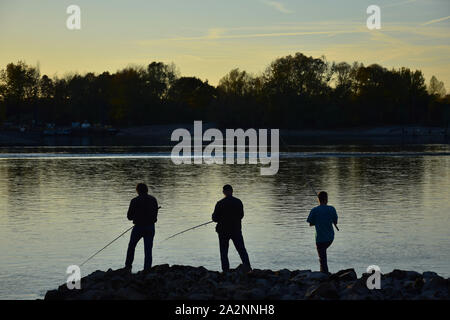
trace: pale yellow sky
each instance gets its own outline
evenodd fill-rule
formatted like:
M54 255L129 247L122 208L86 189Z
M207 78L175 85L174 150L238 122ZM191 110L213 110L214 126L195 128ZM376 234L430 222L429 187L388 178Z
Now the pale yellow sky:
M22 60L34 65L39 62L41 73L61 76L69 72L114 72L131 64L146 65L153 61L174 62L184 76L196 76L213 84L235 67L254 73L262 72L275 58L299 52L316 57L324 55L330 61L359 61L365 64L378 63L389 68L402 66L423 70L428 84L432 75L443 81L450 92L450 1L443 0L378 1L381 8L382 29L370 31L366 26L367 8L372 2L363 0L283 1L249 0L243 1L194 0L190 1L163 0L143 1L76 1L81 10L81 30L70 30L66 29L67 7L73 2L63 0L57 1L45 0L41 1L8 0L0 2L0 67L4 68L7 63Z

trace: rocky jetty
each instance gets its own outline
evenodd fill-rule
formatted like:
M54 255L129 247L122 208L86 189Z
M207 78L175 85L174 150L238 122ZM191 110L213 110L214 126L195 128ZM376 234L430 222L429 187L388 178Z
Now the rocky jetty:
M81 289L69 290L65 283L56 290L48 291L45 296L45 300L141 300L145 299L164 300L176 300L180 299L197 300L288 300L318 299L333 300L414 300L418 299L435 300L450 300L450 278L445 279L433 272L420 273L412 271L395 270L389 273L381 275L381 289L368 290L366 283L370 274L363 274L359 279L354 269L343 270L331 275L309 270L302 270L290 271L286 269L276 271L255 269L249 273L244 272L241 267L226 273L211 271L201 267L159 265L146 272L130 273L123 269L103 271L96 271L81 279Z

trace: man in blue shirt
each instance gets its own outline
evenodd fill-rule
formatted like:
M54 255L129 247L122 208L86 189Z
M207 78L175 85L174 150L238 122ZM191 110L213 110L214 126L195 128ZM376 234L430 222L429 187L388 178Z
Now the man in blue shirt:
M309 222L310 226L315 226L316 232L316 245L319 257L320 263L320 271L325 273L329 273L328 269L327 260L327 256L326 252L327 248L331 245L334 239L334 235L333 224L337 227L338 216L334 207L327 205L328 201L328 196L326 192L322 190L318 195L320 205L312 209L306 221Z

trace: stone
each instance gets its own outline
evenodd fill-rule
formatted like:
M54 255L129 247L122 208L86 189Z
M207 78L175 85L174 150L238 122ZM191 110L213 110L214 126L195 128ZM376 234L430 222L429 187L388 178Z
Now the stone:
M57 290L49 290L51 291L47 291L45 295L44 300L63 300L64 296L60 294L61 293Z
M354 269L345 269L347 270L342 270L330 276L330 280L347 281L353 281L357 280L357 275Z
M321 272L309 272L311 273L306 273L306 279L316 281L323 281L328 279L330 277L326 274Z
M266 295L265 291L259 288L255 288L251 290L249 295L250 297L250 299L259 300L263 300L266 296Z
M269 281L265 279L257 279L255 282L256 285L260 287L268 287L269 285Z
M309 270L299 270L291 271L284 269L277 271L255 269L249 273L236 270L225 273L210 271L202 267L180 266L170 266L166 264L153 267L149 272L128 273L121 269L117 270L110 269L106 272L98 270L82 278L82 290L69 290L65 283L59 286L57 290L48 290L45 296L45 300L139 300L147 299L158 300L187 300L224 300L233 299L244 300L248 299L257 300L335 299L356 300L377 300L381 299L398 300L412 300L419 299L434 300L439 299L450 300L449 284L450 279L446 279L433 272L425 272L421 274L414 271L395 270L390 273L381 276L381 290L368 290L366 283L369 274L364 273L358 279L354 269L341 270L330 276L326 274Z
M313 286L308 289L304 297L308 299L315 298L335 299L339 299L339 295L336 286L331 282L323 282L322 284L316 285Z
M440 291L447 291L448 293L449 288L448 283L449 281L441 277L438 276L430 279L427 279L423 286L423 291L435 291L433 292Z
M170 268L171 267L167 264L163 264L161 265L157 265L152 267L151 270L153 272L159 273L163 273L169 270Z
M423 272L422 274L423 278L430 278L437 277L438 275L437 273L428 271L427 272Z
M213 295L212 294L194 293L186 297L190 300L209 300L213 299Z
M249 292L247 292L243 290L237 290L234 292L233 299L236 300L244 300L248 299L250 295Z
M406 278L407 276L407 272L402 270L394 269L393 271L387 274L386 273L386 277L390 277L395 279L402 280Z
M291 273L290 271L286 269L283 269L279 271L274 274L282 278L283 279L289 279L291 277Z

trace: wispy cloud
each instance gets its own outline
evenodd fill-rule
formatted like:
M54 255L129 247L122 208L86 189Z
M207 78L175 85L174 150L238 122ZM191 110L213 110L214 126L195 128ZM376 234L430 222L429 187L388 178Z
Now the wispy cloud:
M450 16L446 16L448 17L445 17L437 19L432 20L425 23L421 24L423 26L428 25L439 22L444 21L450 19Z
M303 23L298 25L294 24L288 25L232 27L233 28L212 28L208 29L201 35L164 38L154 39L138 40L137 43L142 46L150 45L163 42L210 41L237 39L277 38L282 37L313 36L311 35L330 37L339 35L362 34L372 35L377 32L369 31L365 26L358 23L351 23L343 24L330 21L325 22ZM384 26L382 31L390 33L400 33L404 35L418 35L430 38L448 39L450 35L445 29L439 28L419 28L415 25L405 25L389 24Z
M166 38L142 40L137 41L139 45L147 45L161 42L174 41L210 41L234 39L271 38L284 37L307 36L314 35L333 36L341 34L365 33L369 32L366 27L359 24L334 25L334 28L330 28L330 22L325 23L320 23L296 25L288 25L243 27L221 28L209 28L203 35L193 36L186 36Z
M156 42L165 41L181 41L204 40L210 40L233 39L263 38L276 37L289 37L296 36L319 35L327 35L331 36L339 34L357 33L368 32L362 28L361 30L335 31L337 30L319 31L313 31L291 32L282 32L264 33L242 34L218 34L212 35L209 32L206 36L189 37L169 38L165 39L145 40L138 41L139 45L144 45L151 44Z
M263 0L262 2L267 5L282 13L289 14L294 12L290 10L285 7L283 3L276 1Z
M223 35L227 30L223 28L212 28L208 30L208 33L206 37L204 38L211 39L218 39L222 37Z
M381 7L382 8L387 8L399 6L415 2L418 0L406 0L408 1L399 2L386 5Z

